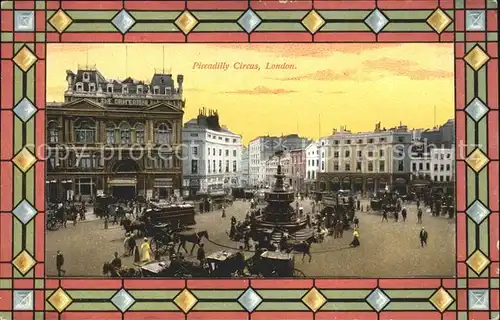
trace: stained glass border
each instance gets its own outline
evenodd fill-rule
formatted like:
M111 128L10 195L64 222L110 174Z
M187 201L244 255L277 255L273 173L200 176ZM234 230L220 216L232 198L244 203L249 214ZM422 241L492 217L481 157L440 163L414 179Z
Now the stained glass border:
M0 319L194 319L378 319L441 319L493 319L499 315L499 186L498 73L498 6L495 0L306 0L248 0L80 1L14 1L1 1L0 24L0 104L0 189ZM455 81L457 232L457 276L449 279L282 279L185 280L45 279L44 272L44 204L45 170L43 143L45 131L46 44L71 42L162 43L208 42L275 43L281 42L330 43L373 43L430 42L453 43L455 50ZM383 306L371 306L367 298L372 294L389 301ZM375 22L388 21L379 25L367 23L369 15L374 15ZM113 19L123 11L129 19ZM473 220L481 213L484 220ZM242 18L246 13L251 19Z

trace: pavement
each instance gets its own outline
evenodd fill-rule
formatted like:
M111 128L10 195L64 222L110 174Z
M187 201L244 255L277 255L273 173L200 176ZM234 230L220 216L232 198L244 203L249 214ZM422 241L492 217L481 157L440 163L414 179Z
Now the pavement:
M328 236L323 243L312 245L312 262L302 261L302 255L295 255L295 268L312 277L450 277L455 275L455 219L450 220L444 217L433 217L425 213L422 225L416 223L416 206L407 203L408 221L396 223L393 218L386 222L381 222L381 216L377 213L357 212L360 223L360 237L361 247L350 249L349 244L352 240L352 230L344 231L344 237L339 240ZM103 221L89 213L86 222L78 222L75 227L71 224L56 231L47 231L46 241L47 259L47 275L56 277L55 259L56 251L61 250L65 257L66 276L102 276L102 264L111 260L114 252L123 253L124 230L119 226L109 224L109 228L105 230ZM206 254L220 250L236 250L242 244L230 240L227 234L229 229L231 215L239 220L244 218L249 207L249 202L237 201L226 210L227 218L221 218L221 210L196 215L196 230L208 230L210 241L204 240ZM428 247L420 248L419 233L423 225L429 233ZM126 266L133 266L132 259L124 256L122 263ZM305 213L310 211L310 201L306 200L302 203ZM361 204L365 207L369 201L363 200Z

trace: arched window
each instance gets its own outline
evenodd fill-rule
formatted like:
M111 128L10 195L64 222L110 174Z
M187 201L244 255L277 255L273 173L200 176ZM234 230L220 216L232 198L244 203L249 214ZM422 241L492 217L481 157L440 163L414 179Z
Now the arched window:
M122 122L120 125L119 130L120 128L120 138L121 144L131 144L131 134L130 125L126 122Z
M166 124L162 123L157 126L156 131L156 143L159 144L165 144L170 143L171 139L171 135L172 131L170 127Z
M138 123L135 127L136 141L136 143L143 144L145 143L145 127L142 123Z
M59 126L57 122L54 121L50 121L48 127L48 142L51 143L58 143L59 139Z
M94 121L88 118L84 118L86 119L77 119L75 122L75 132L76 142L81 143L94 143L95 141L95 125Z
M107 124L106 131L106 140L107 144L114 144L116 143L115 136L115 130L116 128L114 123L110 122Z

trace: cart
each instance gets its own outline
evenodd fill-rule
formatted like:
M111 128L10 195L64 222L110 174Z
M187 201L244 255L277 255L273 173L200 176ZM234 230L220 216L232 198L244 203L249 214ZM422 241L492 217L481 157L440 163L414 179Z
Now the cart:
M271 251L267 251L261 254L258 268L260 273L265 277L305 277L305 275L301 270L295 269L294 262L294 255L290 253L275 252Z
M217 251L217 252L212 253L205 258L209 266L211 275L215 277L231 277L237 270L242 272L245 268L245 258L243 254L238 252Z

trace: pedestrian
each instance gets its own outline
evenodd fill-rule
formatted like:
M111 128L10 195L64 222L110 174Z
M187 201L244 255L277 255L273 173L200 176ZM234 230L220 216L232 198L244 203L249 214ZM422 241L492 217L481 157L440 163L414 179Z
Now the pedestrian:
M200 266L204 266L205 258L205 256L204 243L201 243L197 251L197 260L199 261L200 265Z
M114 258L112 259L111 264L113 266L117 269L120 269L122 265L121 258L120 260L118 252L115 252L114 254Z
M387 223L388 221L387 213L386 209L383 209L382 214L382 219L381 223L382 222L385 220Z
M358 229L359 227L359 220L357 216L355 216L353 220L355 229Z
M420 232L420 235L421 247L427 246L428 233L427 232L423 226Z
M353 240L350 244L350 246L356 247L360 246L359 235L359 233L357 229L354 229L353 236Z
M397 208L395 212L394 211L395 222L397 223L399 219L399 211Z
M222 208L222 218L225 218L226 216L225 205L223 205Z
M417 224L422 224L422 217L423 213L421 208L419 206L417 213Z
M142 245L141 246L140 252L141 254L141 262L150 262L151 260L151 256L153 255L151 249L149 242L147 238L144 238L144 241Z
M250 233L249 231L245 231L244 238L244 249L246 250L250 250Z
M401 214L402 214L403 222L406 222L407 215L407 211L406 207L403 207Z
M105 216L104 219L104 229L108 229L108 216Z
M417 208L420 208L420 201L421 200L417 199L416 204Z
M58 277L62 277L61 276L66 274L66 270L63 269L64 261L64 257L62 253L58 250L57 249L56 262L56 266L58 273Z

